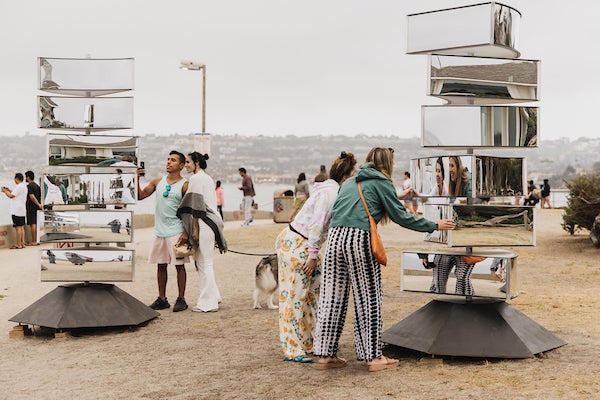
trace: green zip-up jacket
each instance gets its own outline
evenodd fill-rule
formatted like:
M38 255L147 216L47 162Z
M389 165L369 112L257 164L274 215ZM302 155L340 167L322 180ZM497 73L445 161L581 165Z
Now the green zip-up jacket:
M330 227L342 226L358 228L364 230L370 230L369 220L358 191L357 182L360 182L365 200L372 216L377 224L387 212L392 221L401 226L413 230L423 232L432 232L437 229L437 224L425 218L418 217L407 211L402 203L398 198L396 190L392 183L380 172L367 163L358 169L355 176L348 179L341 185L338 196L333 207Z

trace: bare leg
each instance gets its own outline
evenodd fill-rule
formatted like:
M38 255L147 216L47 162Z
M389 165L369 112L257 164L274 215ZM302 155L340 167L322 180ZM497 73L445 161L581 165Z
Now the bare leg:
M31 228L31 232L32 244L36 244L37 242L37 224L31 224L30 226Z
M157 281L159 294L159 298L163 300L167 299L166 298L166 287L168 278L167 271L167 264L158 264L157 273Z
M185 293L187 277L187 273L185 267L185 265L176 265L177 275L177 280L179 295L178 295L181 299L185 299Z
M15 226L16 232L16 238L17 246L19 247L23 247L25 246L24 235L24 226L17 226L16 228Z

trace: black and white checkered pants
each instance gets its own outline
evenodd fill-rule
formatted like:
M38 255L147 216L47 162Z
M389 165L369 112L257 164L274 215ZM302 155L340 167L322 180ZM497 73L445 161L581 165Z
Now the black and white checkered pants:
M352 287L355 313L354 318L354 334L357 360L371 360L382 355L381 331L382 327L382 314L381 309L382 299L381 270L371 251L370 232L361 229L349 227L331 227L328 234L328 241L324 260L321 290L314 344L314 355L335 357L339 347L339 341L345 322L350 286Z
M456 285L455 294L462 295L473 296L474 292L471 280L471 276L474 266L467 264L462 256L458 256L442 254L436 254L434 257L434 262L436 266L433 268L432 281L430 288L430 291L436 293L446 293L447 282L452 268L455 267Z

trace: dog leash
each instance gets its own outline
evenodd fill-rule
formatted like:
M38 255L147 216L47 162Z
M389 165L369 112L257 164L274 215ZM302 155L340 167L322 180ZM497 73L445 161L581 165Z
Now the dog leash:
M229 249L227 249L227 252L231 252L236 254L254 256L259 256L264 257L273 255L276 253L263 254L253 253L241 252Z

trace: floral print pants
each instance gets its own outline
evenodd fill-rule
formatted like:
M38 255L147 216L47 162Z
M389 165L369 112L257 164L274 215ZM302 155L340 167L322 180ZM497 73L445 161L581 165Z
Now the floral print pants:
M312 276L306 276L303 268L308 258L308 251L307 240L287 227L281 232L276 240L276 249L278 258L279 302L279 335L282 348L285 357L292 358L313 352L313 338L317 314L317 309L320 287L321 263L318 257L317 266Z

